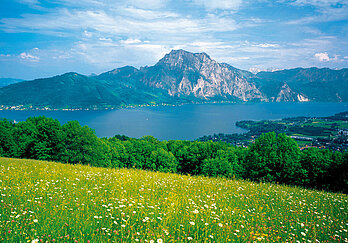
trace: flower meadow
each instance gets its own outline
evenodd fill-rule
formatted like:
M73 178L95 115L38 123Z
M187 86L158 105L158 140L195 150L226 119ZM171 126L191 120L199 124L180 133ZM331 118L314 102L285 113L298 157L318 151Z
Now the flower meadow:
M182 175L131 169L115 169L99 168L82 165L73 165L42 161L0 158L0 242L151 242L155 243L168 242L319 242L348 242L348 195L338 194L266 183L258 183L232 179Z

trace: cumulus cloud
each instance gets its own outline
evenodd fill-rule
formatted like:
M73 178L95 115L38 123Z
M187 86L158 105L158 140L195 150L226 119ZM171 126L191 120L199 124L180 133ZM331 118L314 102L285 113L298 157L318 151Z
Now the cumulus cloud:
M314 56L318 61L323 62L334 61L338 61L339 59L339 55L336 55L335 53L334 57L332 57L330 58L327 52L323 52L325 53L316 53Z
M330 61L330 59L328 55L328 53L324 52L326 53L317 53L313 56L319 61L322 62L326 61Z
M30 61L35 62L37 62L41 59L37 56L35 56L25 52L21 53L19 56L21 59Z
M121 43L127 45L133 44L137 44L141 43L141 40L137 39L128 38L130 39L122 40L121 39Z

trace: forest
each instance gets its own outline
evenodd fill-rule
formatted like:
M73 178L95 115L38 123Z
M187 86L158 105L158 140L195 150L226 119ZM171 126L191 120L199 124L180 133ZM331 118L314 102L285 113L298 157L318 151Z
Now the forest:
M110 138L98 138L93 130L86 126L82 126L76 121L70 121L62 125L58 120L42 116L40 117L31 117L24 121L17 123L4 119L0 120L0 157L22 158L54 161L73 164L84 164L98 167L119 168L134 168L138 169L173 173L242 179L259 182L269 182L347 193L348 189L348 151L335 152L326 149L310 148L301 151L295 141L283 133L278 134L271 132L262 134L251 144L247 147L239 147L224 142L171 140L167 141L160 141L151 136L145 136L140 139L130 138L123 135L116 135Z

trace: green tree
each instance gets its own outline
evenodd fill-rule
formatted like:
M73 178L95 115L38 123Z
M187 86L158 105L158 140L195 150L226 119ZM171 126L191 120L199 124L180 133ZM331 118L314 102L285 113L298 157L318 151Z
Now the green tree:
M146 164L146 168L149 169L156 171L167 172L177 172L178 162L175 157L172 153L167 151L162 148L159 148L154 151L152 151L150 157L147 158Z
M26 122L31 122L36 127L34 136L35 140L31 149L31 157L36 159L45 160L55 160L59 159L60 155L63 151L64 147L62 143L63 141L63 133L62 128L58 120L41 116L43 117L28 118Z
M37 140L36 138L38 133L37 127L34 123L27 119L27 121L23 121L16 124L13 136L16 145L17 145L15 150L14 157L25 158L31 158L36 159L32 156L33 148Z
M120 140L116 137L114 137L107 140L109 144L110 148L110 153L112 166L111 167L115 168L119 167L120 168L126 167L129 155L128 154L124 145L124 142Z
M17 146L14 139L14 134L15 126L13 123L6 119L2 119L1 121L0 119L0 156L3 157L13 157L17 154L15 152L17 147Z
M329 170L333 163L333 154L330 150L314 148L310 148L303 151L301 155L301 162L302 166L306 171L306 175L305 177L306 181L304 185L310 187L314 187L319 188L328 189L330 183L330 179Z
M106 163L105 151L107 150L105 143L100 140L95 134L93 130L86 126L82 126L76 121L70 121L62 126L62 130L64 134L63 141L64 149L61 155L61 160L67 163L71 163L75 164L77 163L95 165L103 165L103 163Z
M250 146L245 165L246 167L246 176L252 180L296 184L300 183L298 178L302 178L303 171L299 159L300 151L296 142L284 134L279 134L278 136L273 132L269 133L263 134Z

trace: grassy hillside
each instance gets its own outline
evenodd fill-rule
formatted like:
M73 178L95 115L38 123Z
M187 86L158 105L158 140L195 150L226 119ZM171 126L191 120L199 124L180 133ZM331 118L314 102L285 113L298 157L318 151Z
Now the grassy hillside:
M244 242L249 241L308 242L317 240L326 242L347 241L348 203L348 195L336 194L268 184L258 184L244 181L188 176L129 169L109 169L30 160L0 158L0 242L30 242L36 239L43 242L123 242L227 242L231 241Z

